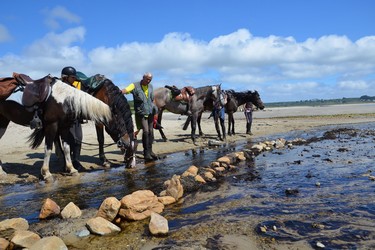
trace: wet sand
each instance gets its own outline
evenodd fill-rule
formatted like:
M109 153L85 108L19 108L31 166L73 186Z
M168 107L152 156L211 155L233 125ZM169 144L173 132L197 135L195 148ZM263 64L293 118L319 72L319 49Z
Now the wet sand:
M246 128L246 121L243 112L235 112L235 122L236 135L227 137L225 141L229 143L251 139L263 138L277 134L286 133L292 131L307 131L313 128L326 125L375 122L375 103L367 103L365 104L335 105L312 107L307 106L295 107L266 108L262 111L255 111L253 115L252 136L245 134ZM27 182L30 178L31 182L40 177L40 168L44 153L43 144L36 150L30 149L27 139L33 130L29 128L10 123L6 132L0 141L1 160L3 164L3 170L9 174L0 178L0 184L14 183L18 181ZM163 155L171 153L184 151L206 146L210 139L218 139L212 118L208 119L210 113L204 113L202 117L202 130L205 135L197 139L197 145L193 145L190 135L190 127L186 130L181 129L187 117L164 112L162 124L168 141L164 142L158 131L154 130L155 142L153 146L155 153ZM98 157L98 144L94 125L90 120L87 124L83 124L83 143L81 155L81 163L86 170L102 169ZM115 164L121 164L123 159L117 147L106 133L104 142L109 145L105 148L106 156ZM50 167L53 174L63 171L60 163L52 154ZM139 143L137 156L142 157L141 135L138 135ZM23 174L29 174L29 178L19 177ZM138 164L142 164L142 159L137 159Z

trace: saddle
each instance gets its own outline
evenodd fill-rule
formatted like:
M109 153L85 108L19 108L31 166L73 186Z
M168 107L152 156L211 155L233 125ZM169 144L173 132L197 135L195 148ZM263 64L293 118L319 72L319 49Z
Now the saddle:
M172 96L173 101L186 102L188 103L191 98L195 93L195 89L191 86L187 86L182 88L183 89L179 89L175 86L170 86L166 85L165 87L171 90Z
M16 91L16 89L18 86L18 84L15 78L11 77L7 77L5 78L0 78L0 100L6 100L12 93Z
M90 77L87 77L84 73L80 72L77 72L77 75L81 81L81 84L82 82L84 88L82 89L86 92L92 95L93 95L102 87L104 83L107 78L103 75L99 74L94 75Z
M53 80L53 78L50 74L40 79L36 80L31 79L30 77L24 74L13 73L13 77L15 78L17 82L24 86L25 86L23 91L22 100L22 104L27 107L31 107L37 104L43 103L48 98L51 93L51 84Z

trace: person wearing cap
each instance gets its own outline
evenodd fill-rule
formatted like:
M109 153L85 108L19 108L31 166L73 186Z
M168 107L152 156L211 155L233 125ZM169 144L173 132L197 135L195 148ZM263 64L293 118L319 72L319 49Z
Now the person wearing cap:
M127 94L132 93L134 102L135 118L138 132L142 128L142 142L144 153L144 161L149 162L158 159L158 156L153 152L152 147L154 136L153 126L154 120L154 116L156 113L156 107L153 102L154 99L153 88L152 84L150 84L152 80L152 74L148 72L143 75L143 80L129 84L125 89L121 90L122 94Z
M69 138L67 142L69 144L72 162L74 167L81 170L82 166L79 160L80 160L81 148L83 136L81 122L82 124L82 119L78 118L74 120L74 121L69 131ZM61 80L66 83L77 89L81 90L81 82L78 76L77 77L77 72L75 68L70 66L62 68L61 75Z

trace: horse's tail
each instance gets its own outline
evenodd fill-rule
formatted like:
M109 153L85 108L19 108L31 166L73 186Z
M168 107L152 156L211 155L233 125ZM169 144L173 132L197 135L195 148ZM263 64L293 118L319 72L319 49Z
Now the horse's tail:
M59 80L57 80L53 86L52 92L52 96L56 99L56 101L63 104L66 103L69 107L76 117L80 117L91 120L95 122L102 122L106 123L112 119L111 111L109 106L103 102L87 93L79 90L68 85Z
M187 130L188 127L191 121L191 116L188 116L183 127L183 130Z
M35 129L29 137L28 142L30 143L30 147L33 149L35 149L39 147L42 143L44 139L45 135L44 134L44 129L42 128L40 129Z

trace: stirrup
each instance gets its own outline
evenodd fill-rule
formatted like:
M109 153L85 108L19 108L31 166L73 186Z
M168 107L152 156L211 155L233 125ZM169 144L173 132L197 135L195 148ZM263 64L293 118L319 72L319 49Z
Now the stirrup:
M38 111L36 110L34 114L33 118L30 122L30 128L33 129L41 129L43 126L42 122L38 115Z

